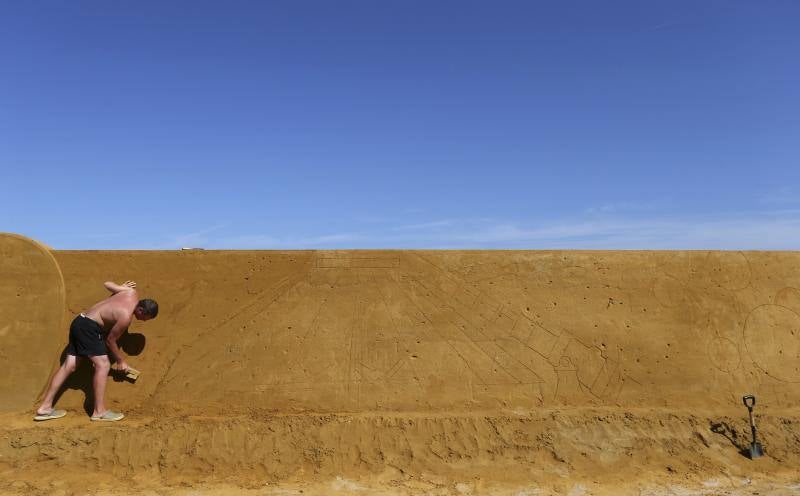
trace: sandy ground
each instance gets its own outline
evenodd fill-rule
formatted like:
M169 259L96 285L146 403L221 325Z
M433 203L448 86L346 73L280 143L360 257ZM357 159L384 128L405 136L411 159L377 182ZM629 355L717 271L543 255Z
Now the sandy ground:
M800 273L800 252L453 252L421 251L53 252L25 238L0 234L0 422L0 494L457 494L570 495L800 494ZM162 312L156 320L134 324L120 344L143 374L135 384L118 377L108 383L109 406L128 415L122 422L106 425L89 422L86 411L91 402L91 365L83 364L66 385L57 406L70 412L63 420L32 423L32 410L66 344L68 321L105 295L102 281L137 279L141 296L158 299ZM767 456L752 461L741 454L750 440L742 394L757 395L756 415Z
M97 426L78 413L58 422L31 425L28 415L5 415L5 440L0 459L5 461L0 492L47 492L54 488L65 494L112 494L123 486L128 493L167 494L176 491L194 494L302 494L644 494L789 494L800 489L798 428L797 412L761 418L767 456L753 461L743 455L745 429L730 428L743 422L737 418L653 410L618 411L606 408L557 410L502 416L488 414L452 416L416 415L256 415L229 417L150 418L137 415L125 423Z

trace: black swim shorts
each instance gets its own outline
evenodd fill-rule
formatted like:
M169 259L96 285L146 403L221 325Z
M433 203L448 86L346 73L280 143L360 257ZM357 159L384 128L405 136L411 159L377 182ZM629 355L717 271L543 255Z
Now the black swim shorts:
M91 319L82 315L78 315L71 323L69 335L69 343L66 350L67 354L75 356L94 356L107 355L107 350L103 334L103 329L98 323Z

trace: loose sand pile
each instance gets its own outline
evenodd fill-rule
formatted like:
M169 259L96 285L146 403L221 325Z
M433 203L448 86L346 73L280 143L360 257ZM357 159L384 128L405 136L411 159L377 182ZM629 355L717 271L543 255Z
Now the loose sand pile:
M789 494L800 491L800 259L797 252L327 251L52 251L18 236L0 235L0 493L9 494L509 494ZM142 375L135 384L121 379L108 382L109 407L127 414L125 421L108 425L90 424L86 410L91 401L91 367L87 362L73 375L57 405L70 411L66 418L35 425L32 410L66 344L68 320L106 295L102 281L136 279L141 296L159 300L160 317L147 323L135 322L120 344ZM749 444L749 428L741 396L757 395L756 413L767 456L752 462L739 452Z

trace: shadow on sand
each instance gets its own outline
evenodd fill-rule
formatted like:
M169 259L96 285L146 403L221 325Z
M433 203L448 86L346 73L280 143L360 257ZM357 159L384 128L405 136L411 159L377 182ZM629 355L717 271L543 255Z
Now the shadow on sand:
M93 413L94 405L94 393L92 383L94 372L94 368L91 361L87 358L83 358L78 361L76 369L66 380L55 396L54 404L58 402L61 396L68 390L80 390L84 392L83 409L89 417ZM125 332L117 342L124 353L129 356L137 356L143 351L146 345L146 338L143 334ZM116 382L134 382L112 367L109 376ZM67 356L65 347L60 356L60 364L63 364ZM109 354L110 358L114 364L113 358Z
M738 451L740 455L746 458L750 459L750 450L749 443L746 441L742 442L736 430L732 428L726 421L713 422L710 427L711 432L724 436Z

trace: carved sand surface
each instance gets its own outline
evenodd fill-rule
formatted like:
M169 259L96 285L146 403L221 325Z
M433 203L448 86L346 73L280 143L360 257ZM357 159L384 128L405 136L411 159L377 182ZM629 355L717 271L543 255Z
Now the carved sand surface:
M58 265L49 251L42 245L24 237L0 233L0 372L0 412L29 409L31 402L46 385L54 360L62 348L61 337L48 329L64 329L64 282Z
M0 235L0 475L1 494L598 494L800 494L800 252L485 251L52 251L20 236ZM67 383L56 407L68 410L66 418L34 424L32 411L64 349L70 319L107 295L102 282L136 279L140 295L159 300L160 317L145 323L136 321L120 342L132 365L143 372L138 381L109 380L108 406L127 415L122 422L100 425L90 422L85 408L91 404L91 365L85 362ZM766 456L752 461L740 453L751 442L743 394L757 396L756 417Z

